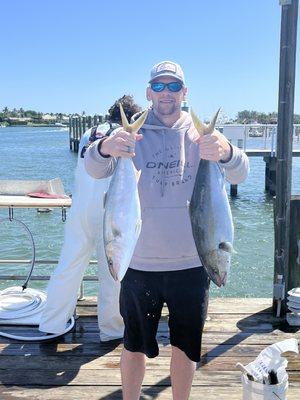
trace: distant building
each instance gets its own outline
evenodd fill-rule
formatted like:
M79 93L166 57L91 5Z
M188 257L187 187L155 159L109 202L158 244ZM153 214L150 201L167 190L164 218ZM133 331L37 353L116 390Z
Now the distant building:
M43 120L47 122L52 122L57 120L57 116L55 115L45 114L43 115L42 116L42 120Z
M27 117L10 117L6 119L10 122L18 122L18 123L22 122L26 122L31 121L31 118Z

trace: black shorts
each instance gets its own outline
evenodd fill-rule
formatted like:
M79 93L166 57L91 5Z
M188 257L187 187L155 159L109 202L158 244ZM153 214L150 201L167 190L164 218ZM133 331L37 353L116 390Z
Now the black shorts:
M156 337L158 325L161 315L162 307L166 302L169 312L170 343L184 352L190 360L200 362L202 332L207 313L209 286L210 281L204 267L199 267L184 270L161 272L148 272L129 269L121 282L120 301L120 311L125 323L124 342L124 347L131 352L142 352L150 358L156 357L159 353Z

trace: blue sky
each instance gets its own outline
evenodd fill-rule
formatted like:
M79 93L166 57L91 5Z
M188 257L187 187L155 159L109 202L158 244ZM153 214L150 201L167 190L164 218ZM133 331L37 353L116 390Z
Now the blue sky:
M1 18L0 107L33 109L44 112L72 112L104 113L115 100L124 94L133 94L139 104L146 107L145 91L151 67L157 62L170 59L179 62L184 70L189 91L188 100L202 118L208 118L220 105L224 113L233 118L239 110L248 109L266 112L277 111L281 7L278 0L222 0L164 1L152 0L144 3L139 1L63 0L2 0L0 6ZM297 95L298 81L296 79L295 112L300 114L300 101ZM295 73L299 79L299 66Z

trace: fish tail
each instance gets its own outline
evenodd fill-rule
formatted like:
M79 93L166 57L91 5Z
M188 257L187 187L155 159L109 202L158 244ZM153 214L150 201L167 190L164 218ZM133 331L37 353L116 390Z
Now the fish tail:
M119 103L121 117L122 125L125 131L127 132L131 132L130 129L130 124L129 124L123 108L121 103Z
M138 132L140 128L141 128L144 123L146 119L148 114L148 110L145 110L137 120L131 124L130 123L131 132Z

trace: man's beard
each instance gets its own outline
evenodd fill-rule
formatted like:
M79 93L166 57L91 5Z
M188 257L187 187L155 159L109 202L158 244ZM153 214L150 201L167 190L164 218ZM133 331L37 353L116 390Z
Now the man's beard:
M157 113L161 115L168 116L166 115L171 115L177 112L180 108L180 106L177 106L176 103L172 103L168 104L168 107L166 107L166 104L164 104L158 103L158 104L156 108Z

